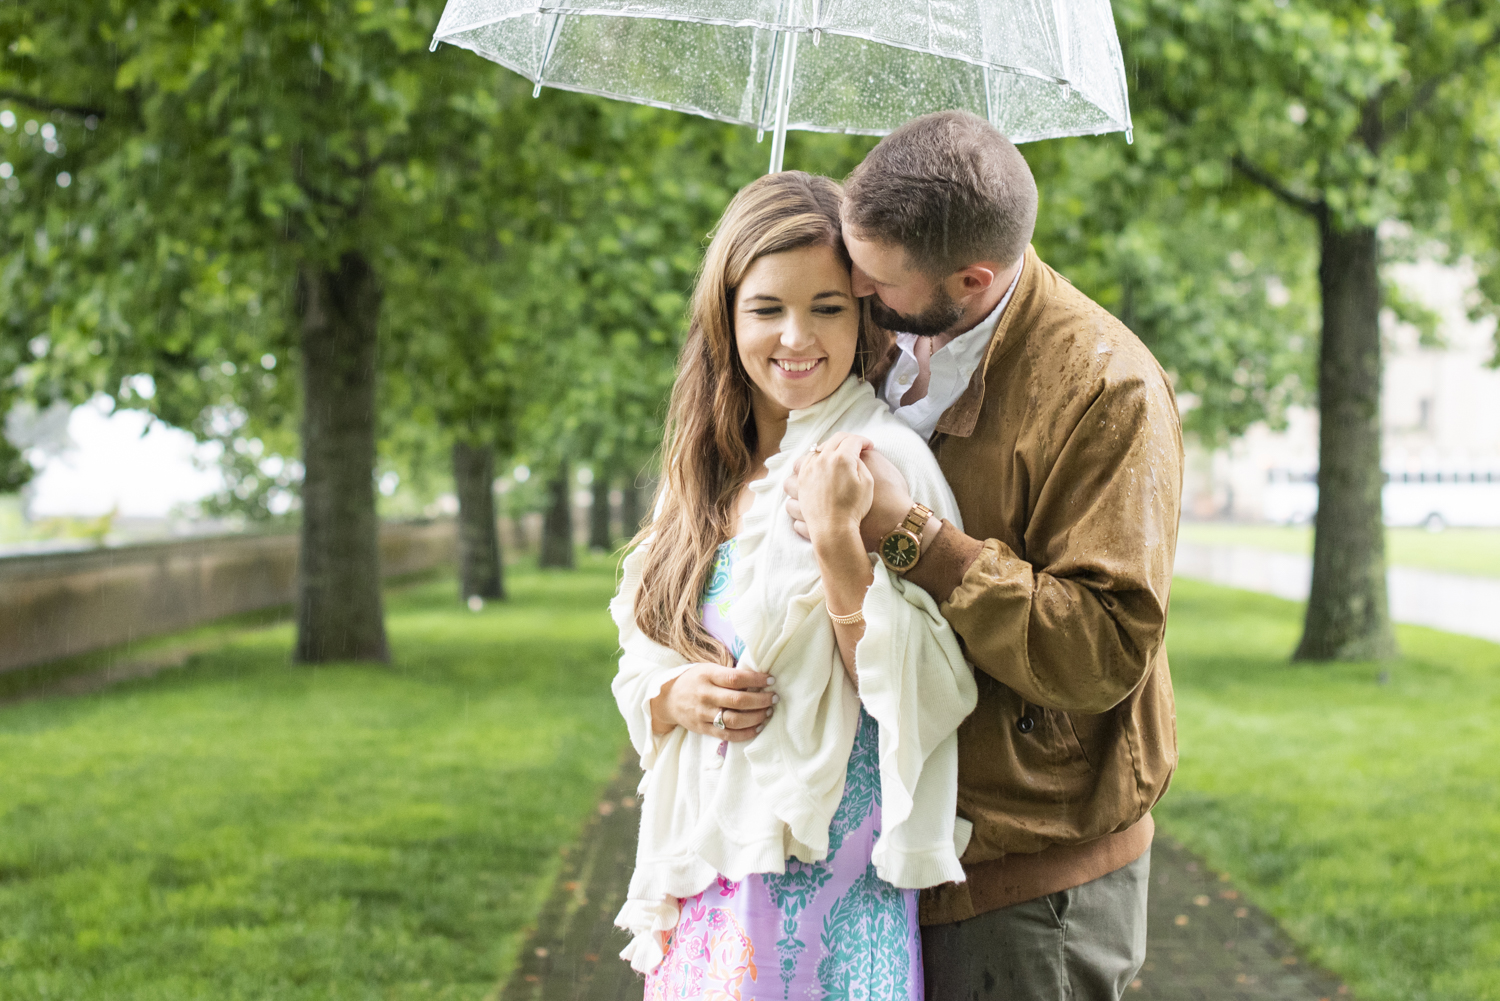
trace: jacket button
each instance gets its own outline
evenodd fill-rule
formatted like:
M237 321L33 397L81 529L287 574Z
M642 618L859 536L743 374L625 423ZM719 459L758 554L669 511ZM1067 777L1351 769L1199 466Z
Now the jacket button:
M1028 734L1033 731L1035 724L1034 719L1028 715L1024 715L1017 720L1016 725L1017 729L1023 734Z

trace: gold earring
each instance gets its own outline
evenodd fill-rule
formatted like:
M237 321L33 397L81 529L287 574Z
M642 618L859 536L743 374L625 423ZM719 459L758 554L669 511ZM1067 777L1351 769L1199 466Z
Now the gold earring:
M860 366L859 384L864 384L866 380L866 370L864 352L863 348L857 348L857 356Z

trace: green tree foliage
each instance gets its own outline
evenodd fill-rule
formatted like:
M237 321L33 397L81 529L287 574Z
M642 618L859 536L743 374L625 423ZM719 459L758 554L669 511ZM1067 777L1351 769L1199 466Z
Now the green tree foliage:
M223 443L236 505L269 515L303 473L292 457L300 439L314 495L370 498L312 521L362 525L364 542L316 543L357 568L372 558L374 432L318 452L308 421L350 412L339 392L380 388L380 465L412 482L445 479L457 445L525 459L547 480L567 461L613 480L634 475L654 449L703 239L734 190L761 172L764 152L747 129L554 91L534 101L520 79L459 49L426 50L439 0L374 3L85 0L62 11L27 2L0 9L0 288L0 399L79 400L99 391ZM1388 653L1378 523L1379 260L1419 249L1472 259L1481 275L1480 310L1500 301L1496 243L1497 10L1477 0L1398 0L1373 7L1353 0L1121 0L1116 5L1133 88L1138 141L1076 138L1026 148L1044 195L1037 242L1045 257L1139 332L1177 379L1191 430L1216 441L1319 391L1324 417L1323 500L1308 655ZM787 165L844 176L872 140L793 134ZM311 379L309 345L337 343L367 361Z
M1214 445L1262 420L1280 427L1288 405L1308 402L1313 380L1309 351L1316 338L1316 283L1304 225L1280 218L1268 194L1218 191L1219 175L1204 174L1161 134L1140 126L1132 147L1115 137L1057 140L1023 149L1037 177L1041 196L1036 245L1044 258L1139 335L1174 378L1187 431Z
M76 398L96 390L127 396L127 378L145 373L155 382L149 407L172 423L211 433L238 430L250 420L285 433L300 410L306 461L301 656L305 658L382 656L372 475L376 329L387 304L424 301L465 321L466 307L402 262L422 258L435 216L460 223L447 237L466 252L464 217L487 213L488 182L503 177L507 123L491 69L457 52L426 52L441 3L174 2L152 5L100 0L63 10L28 4L0 11L0 90L8 102L69 123L54 151L27 144L24 183L10 193L5 259L8 344L26 343L34 358L23 379L32 395ZM296 364L271 368L267 356Z
M1487 0L1322 0L1197 0L1127 0L1116 7L1133 82L1138 135L1155 135L1177 161L1183 186L1220 201L1274 197L1295 221L1305 234L1307 253L1316 252L1321 313L1317 387L1321 414L1320 491L1313 582L1300 659L1387 657L1396 653L1387 607L1381 510L1380 423L1380 264L1416 250L1471 260L1480 275L1478 310L1494 312L1500 294L1500 112L1500 8Z
M30 481L35 472L24 456L8 439L0 434L0 493L8 493L18 491Z

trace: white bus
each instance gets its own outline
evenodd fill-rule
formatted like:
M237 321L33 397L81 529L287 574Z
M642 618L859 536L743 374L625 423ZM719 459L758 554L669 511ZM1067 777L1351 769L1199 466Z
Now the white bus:
M1500 527L1500 469L1444 468L1387 470L1382 499L1385 524L1392 526L1422 526L1435 531L1447 527ZM1317 473L1313 471L1273 468L1268 471L1263 514L1268 521L1289 524L1311 523L1317 506Z

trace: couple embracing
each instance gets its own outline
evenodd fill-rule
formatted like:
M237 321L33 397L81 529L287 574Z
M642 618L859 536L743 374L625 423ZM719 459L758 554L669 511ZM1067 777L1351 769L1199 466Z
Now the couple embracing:
M1165 790L1176 760L1172 693L1163 641L1180 501L1182 456L1178 414L1166 374L1132 333L1040 260L1029 245L1039 203L1023 156L982 118L948 111L914 120L880 142L842 188L829 179L788 171L744 188L729 205L708 247L670 405L656 512L627 557L613 611L623 649L614 691L644 769L640 842L628 899L616 921L633 936L622 956L646 976L647 999L1119 999L1143 960L1152 807Z

